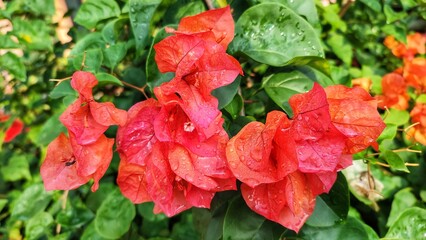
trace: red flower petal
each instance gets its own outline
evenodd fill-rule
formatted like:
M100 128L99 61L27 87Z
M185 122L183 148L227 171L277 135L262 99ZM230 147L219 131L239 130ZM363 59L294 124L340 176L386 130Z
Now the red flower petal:
M156 100L152 99L147 100L136 104L129 109L127 123L123 126L119 127L117 133L117 151L119 152L121 160L140 165L145 165L145 160L151 152L154 145L157 141L157 139L154 134L154 130L153 123L160 110L160 106Z
M59 136L48 145L46 157L40 169L41 176L43 180L44 184L46 190L69 190L77 188L82 185L89 181L90 177L86 176L79 176L77 173L77 169L79 164L77 159L74 157L73 152L70 141L62 132Z
M346 153L352 154L363 150L373 144L385 128L385 124L377 111L377 103L363 88L350 88L339 85L326 87L327 99L330 105L330 110L332 121L336 128L348 138L346 141Z
M127 112L123 110L115 108L114 104L110 102L99 103L92 100L89 104L91 114L93 117L99 124L107 126L115 125L119 125L121 126L125 124L127 119Z
M145 167L136 164L128 163L127 161L121 160L119 166L117 179L117 183L123 195L131 200L133 203L137 204L145 202L151 201L151 197L149 195L147 191L147 185L145 177L146 172Z
M160 72L176 72L176 77L181 77L191 72L193 68L195 63L203 54L205 50L205 46L204 45L205 41L199 37L187 35L179 35L175 36L170 36L164 39L158 43L154 45L155 53L155 60L159 68Z
M10 127L6 130L5 135L3 142L7 143L8 142L12 141L15 137L22 133L24 126L23 122L21 120L17 119L15 119L12 123Z
M71 79L71 86L79 93L81 97L83 97L84 101L88 101L93 99L92 91L93 87L97 85L98 84L98 80L96 78L92 73L88 72L80 71L76 71L73 75Z
M315 197L309 188L306 177L301 172L295 172L288 175L284 180L274 183L266 184L262 184L252 188L243 183L241 186L242 195L248 206L257 213L288 228L298 232L313 211L315 206Z
M228 6L223 8L212 10L207 11L197 15L188 17L182 18L179 24L177 31L181 33L192 34L200 33L202 37L204 34L213 33L216 42L222 45L226 49L228 45L232 40L234 36L234 21L231 14L230 7Z
M94 118L90 112L89 104L82 102L80 98L68 107L60 117L60 121L66 126L68 130L74 134L76 138L78 144L83 145L90 144L96 141L108 128L108 126L98 123Z

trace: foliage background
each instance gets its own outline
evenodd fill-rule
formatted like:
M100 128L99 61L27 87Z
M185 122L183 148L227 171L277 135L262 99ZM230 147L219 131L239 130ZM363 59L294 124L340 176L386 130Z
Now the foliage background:
M141 92L123 85L122 81L141 88L150 96L152 88L173 77L169 74L160 74L153 60L152 45L166 36L163 26L175 26L181 18L207 10L210 5L217 7L225 6L227 1L149 0L125 0L66 1L68 9L63 19L53 0L14 0L0 3L0 71L0 109L24 121L26 128L13 142L2 144L0 155L0 237L7 239L119 239L276 239L284 237L310 239L357 239L398 238L402 239L424 237L426 232L426 203L425 166L423 153L385 151L407 148L424 151L424 146L414 145L405 139L402 129L410 125L408 112L393 110L383 114L388 125L384 135L379 139L381 156L369 150L355 156L354 168L342 174L329 195L318 197L316 211L298 235L250 211L237 192L224 192L217 195L213 201L211 210L193 209L170 219L161 214L153 216L151 203L134 206L120 194L115 182L119 158L116 154L98 192L91 193L88 185L69 192L55 191L45 193L39 173L39 167L44 157L47 145L64 129L57 118L77 96L66 81L57 86L50 79L59 79L71 76L73 71L81 69L84 53L86 61L83 70L95 72L101 83L96 90L95 98L113 102L118 108L125 109L145 98ZM326 1L260 0L235 0L230 2L237 25L236 36L229 52L238 58L244 68L245 76L216 93L226 120L225 126L231 137L245 124L255 119L263 121L268 111L279 108L292 94L310 89L314 80L325 86L335 84L351 85L351 79L365 77L372 79L371 94L381 94L381 76L403 65L383 44L384 37L391 35L405 43L407 34L426 30L426 2L422 0L367 0L330 2ZM258 18L266 22L237 21L250 6L259 5L251 17L262 16L272 8L268 4L283 4L304 18L313 34L301 33L308 38L300 44L308 47L303 54L291 52L291 32L284 42L279 29L284 23L296 27L292 22L277 23L278 18ZM272 60L259 53L249 52L248 37L261 49L277 49L277 55ZM392 168L376 165L377 160L387 162ZM419 166L406 168L403 162L418 163ZM116 130L112 126L107 133L113 137ZM1 124L2 134L10 122ZM261 42L265 34L271 34L266 42ZM69 27L68 40L62 37ZM367 183L374 178L374 187Z

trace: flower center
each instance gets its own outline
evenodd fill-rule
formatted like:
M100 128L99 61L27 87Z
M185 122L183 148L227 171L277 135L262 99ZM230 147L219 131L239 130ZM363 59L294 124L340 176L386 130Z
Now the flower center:
M191 122L185 122L184 125L184 131L186 132L190 132L194 131L195 127L193 123Z

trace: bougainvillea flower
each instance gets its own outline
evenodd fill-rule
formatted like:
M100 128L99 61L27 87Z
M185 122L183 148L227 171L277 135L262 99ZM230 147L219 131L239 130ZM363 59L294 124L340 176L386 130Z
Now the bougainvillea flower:
M407 137L410 139L414 138L414 140L424 145L426 145L426 104L422 103L417 103L414 107L410 113L412 123L418 123L417 125L413 126L409 129L407 133Z
M132 201L133 203L138 204L145 202L153 201L152 200L147 191L147 184L145 176L146 172L146 167L138 164L134 164L122 159L120 162L119 166L117 179L117 183L123 195Z
M131 107L128 112L128 120L126 124L118 128L117 135L117 151L119 152L121 160L130 163L136 164L141 166L145 166L145 160L152 150L154 144L158 141L154 131L154 124L155 117L159 114L161 105L154 99L149 99L138 103Z
M15 119L9 127L5 132L5 135L3 141L4 142L6 143L11 141L16 138L19 134L21 134L24 128L24 123L19 119Z
M408 108L409 97L407 93L407 85L404 79L400 74L394 73L390 73L383 76L381 84L382 84L382 95L377 95L376 97L378 101L378 107L382 109L389 108L393 108L401 110L404 110Z
M385 128L385 124L377 111L377 100L370 96L370 94L363 89L358 87L350 88L340 85L336 85L325 88L331 116L331 120L336 128L347 137L345 144L346 144L346 149L345 153L353 154L361 151L372 145L377 145L376 140Z
M53 142L49 144L46 157L41 167L41 174L46 190L67 190L74 189L86 183L93 178L95 183L92 186L92 191L96 191L99 185L99 181L105 173L109 165L112 158L112 147L115 140L107 138L103 135L94 143L87 145L81 145L77 144L74 136L70 133L70 138L66 137L62 132Z
M404 61L403 75L406 80L406 81L409 86L413 86L417 91L420 95L420 93L425 93L426 91L426 58L415 58L411 61Z
M315 196L330 191L337 177L337 171L342 170L352 164L352 153L360 151L374 144L375 140L380 134L384 128L384 124L376 110L376 101L364 90L360 88L353 89L342 86L329 87L325 90L315 82L313 89L306 93L293 95L288 101L295 115L290 121L283 112L275 111L269 112L265 123L253 122L248 124L228 142L226 151L228 164L232 172L242 183L241 187L243 196L249 207L254 211L288 228L298 231L312 212L315 205Z
M426 38L426 34L416 33L414 33L407 36L407 43L406 45L400 42L396 41L394 37L393 36L389 36L385 38L384 45L390 49L395 56L409 60L412 60L416 54L425 54Z
M263 184L253 188L243 183L241 186L241 192L248 206L254 211L268 219L276 222L288 228L298 232L313 211L315 206L315 196L312 191L306 176L300 172L297 171L290 174L280 181L269 184Z
M82 145L94 143L111 125L124 125L126 121L127 115L126 111L118 109L110 102L102 103L94 102L92 94L92 89L98 82L92 73L79 71L74 73L71 82L72 87L79 92L79 98L72 104L68 107L60 117L61 122L67 127L67 129L75 135L78 144Z
M226 7L207 11L194 16L190 16L182 18L178 26L176 33L191 34L197 35L202 38L208 39L212 36L214 41L223 46L225 50L234 37L234 21L231 14L230 7L228 6Z

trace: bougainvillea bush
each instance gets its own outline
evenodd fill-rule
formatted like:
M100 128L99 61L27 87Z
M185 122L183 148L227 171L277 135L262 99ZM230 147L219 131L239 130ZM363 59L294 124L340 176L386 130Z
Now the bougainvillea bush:
M420 239L426 237L426 186L424 180L425 166L423 156L425 140L425 83L426 5L420 1L383 2L379 1L199 1L89 0L75 5L61 1L32 2L12 1L1 6L7 29L2 28L0 65L2 70L3 92L0 113L2 150L0 156L0 236L6 239L377 239L382 237L396 239Z

